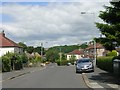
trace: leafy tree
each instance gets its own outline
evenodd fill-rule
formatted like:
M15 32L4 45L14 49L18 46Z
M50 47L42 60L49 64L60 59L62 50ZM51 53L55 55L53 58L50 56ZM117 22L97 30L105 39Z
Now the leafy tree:
M113 6L105 6L106 11L105 9L105 11L101 11L99 17L105 22L107 23L96 23L97 28L100 30L103 35L105 35L105 37L96 38L96 41L101 43L107 48L105 49L111 50L111 51L115 49L115 46L118 45L120 45L120 1L118 2L111 2L109 3ZM113 42L117 42L117 44L115 45L114 46Z
M27 45L21 42L18 43L23 49L24 52L27 48Z
M26 51L31 54L34 50L34 47L32 46L28 46Z
M54 62L59 59L59 54L58 50L51 49L46 52L46 57L48 61L53 62Z
M39 52L37 53L41 54L41 47L37 47L35 48L34 48L33 52ZM45 54L45 50L42 46L43 56Z
M84 49L88 47L87 43L84 43L79 46L81 47L79 48Z

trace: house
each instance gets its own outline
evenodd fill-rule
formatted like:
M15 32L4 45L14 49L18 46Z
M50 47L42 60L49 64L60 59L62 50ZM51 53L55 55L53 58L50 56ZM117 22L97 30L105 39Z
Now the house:
M76 60L82 58L84 55L82 48L81 50L74 50L71 52L67 54L67 60L70 60L73 56Z
M100 57L100 56L106 56L107 53L107 51L105 48L102 44L96 43L96 46L94 46L94 44L91 44L88 46L88 48L85 49L84 53L85 52L84 54L85 54L85 57L90 57L90 58L94 58L95 52L96 51L96 57ZM95 47L95 48L94 48Z
M23 51L22 46L21 48L18 44L6 37L4 32L3 30L0 34L0 57L4 55L9 52L16 53L23 53Z

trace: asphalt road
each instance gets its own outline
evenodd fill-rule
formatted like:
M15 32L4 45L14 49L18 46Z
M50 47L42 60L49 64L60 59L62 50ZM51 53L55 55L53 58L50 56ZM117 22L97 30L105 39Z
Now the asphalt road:
M2 83L3 88L87 88L87 87L84 82L81 74L76 74L75 70L75 66L62 66L51 65L47 66L47 67L40 70L38 68L36 71L32 71L32 72L16 78L9 80L6 81Z

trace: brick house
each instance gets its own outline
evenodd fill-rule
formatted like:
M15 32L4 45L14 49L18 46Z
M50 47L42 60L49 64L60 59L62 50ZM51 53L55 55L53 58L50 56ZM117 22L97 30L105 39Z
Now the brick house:
M4 55L8 52L17 53L21 53L19 54L23 53L23 51L22 46L21 48L18 44L6 37L4 32L3 30L0 34L0 57Z

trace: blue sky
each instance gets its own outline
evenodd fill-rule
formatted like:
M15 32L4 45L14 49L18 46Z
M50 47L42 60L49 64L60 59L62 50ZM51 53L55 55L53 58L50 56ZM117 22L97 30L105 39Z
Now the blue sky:
M95 21L100 22L102 22L98 17L99 11L104 10L103 5L108 5L108 3L104 2L100 3L96 2L68 2L42 2L4 2L2 5L2 13L0 14L0 18L2 15L2 25L8 37L13 40L17 42L24 42L28 45L32 45L35 46L39 45L40 42L48 42L46 46L47 47L53 46L56 45L70 45L83 43L87 41L89 41L93 39L93 37L99 37L100 33L99 32L95 26L94 23ZM83 11L87 12L88 14L85 15L81 15L81 11L82 13ZM95 13L95 17L92 16L94 15L89 14L89 13L93 12Z

